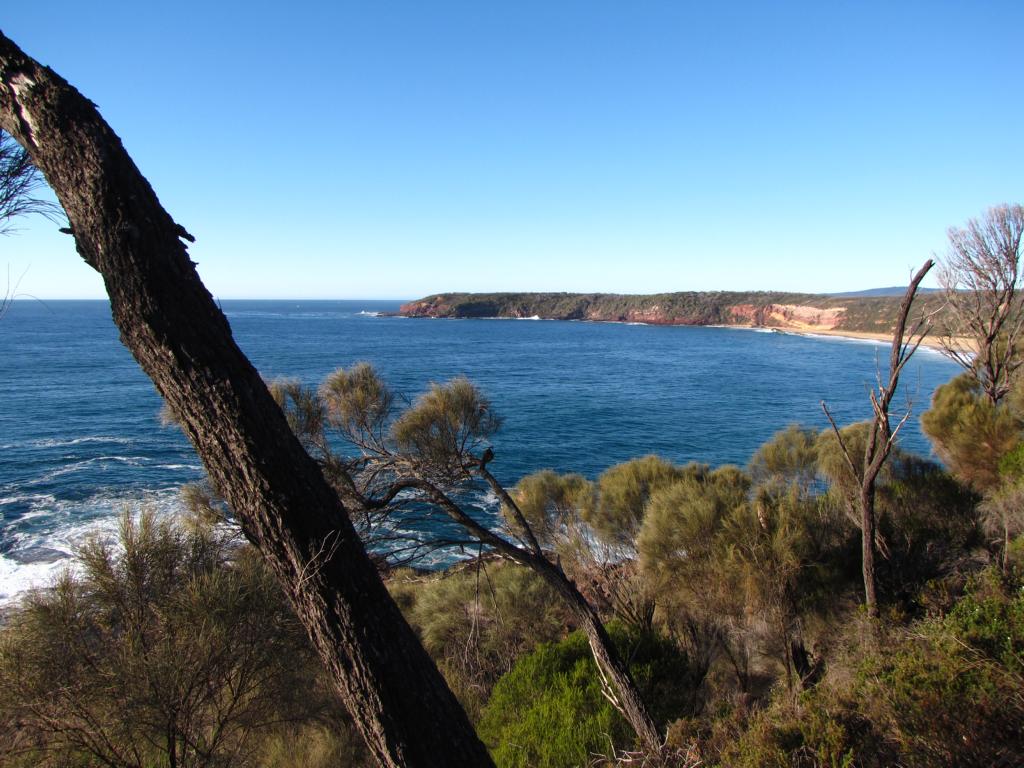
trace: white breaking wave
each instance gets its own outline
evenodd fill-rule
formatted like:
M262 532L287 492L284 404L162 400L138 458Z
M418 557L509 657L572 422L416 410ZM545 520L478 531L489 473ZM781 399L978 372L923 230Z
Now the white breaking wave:
M130 438L110 436L84 436L73 438L59 438L30 440L22 443L9 443L0 445L0 450L8 450L18 448L36 448L43 449L69 447L82 444L95 443L128 444L134 442Z
M760 333L785 333L785 331L777 329L754 326L715 324L710 324L704 327ZM804 335L802 334L792 334L795 335Z
M48 482L60 477L82 471L104 462L113 462L135 467L145 466L146 457L140 456L99 456L68 463L44 473L24 483L25 487Z
M73 562L67 558L45 562L20 563L0 555L0 607L11 604L31 589L46 587L52 584L64 568L68 567Z
M4 532L2 543L4 551L0 558L0 606L11 604L30 589L50 586L58 575L66 568L73 565L75 551L89 536L115 537L120 519L125 510L137 510L143 506L155 509L158 514L174 514L181 510L179 490L175 487L143 494L113 495L98 495L82 501L61 501L44 494L26 494L0 498L0 504L29 503L29 508L10 523Z

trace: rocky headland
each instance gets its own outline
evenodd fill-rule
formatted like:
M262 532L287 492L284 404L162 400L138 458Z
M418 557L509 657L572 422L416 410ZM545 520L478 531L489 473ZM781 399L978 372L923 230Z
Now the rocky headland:
M432 295L403 305L398 314L409 317L456 318L528 318L638 323L657 325L724 326L767 328L796 332L878 337L882 338L891 335L901 296L839 297L827 295L762 292L678 292L652 295L541 293L496 293L492 294L450 293ZM933 312L942 306L941 295L925 294L915 300L915 313Z

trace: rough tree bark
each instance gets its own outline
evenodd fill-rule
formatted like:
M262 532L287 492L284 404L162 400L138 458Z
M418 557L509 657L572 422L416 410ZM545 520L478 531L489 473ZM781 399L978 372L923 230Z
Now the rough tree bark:
M889 456L898 434L910 415L909 409L893 429L890 418L890 407L898 385L901 372L928 333L928 318L921 318L907 330L909 315L920 283L935 263L929 258L913 277L905 292L899 311L890 350L889 375L887 382L882 383L880 373L877 387L869 391L873 414L861 467L857 467L824 400L821 405L834 431L845 459L854 476L860 480L859 499L862 535L862 571L865 594L865 606L870 617L878 617L877 582L874 557L877 528L875 504L877 479Z
M102 274L122 340L171 406L215 483L231 505L247 537L267 556L372 753L382 766L487 766L493 764L463 711L384 588L339 499L293 434L256 370L234 343L227 321L200 280L181 240L193 239L167 213L95 106L54 72L36 63L0 32L0 126L25 147L65 208L80 256Z

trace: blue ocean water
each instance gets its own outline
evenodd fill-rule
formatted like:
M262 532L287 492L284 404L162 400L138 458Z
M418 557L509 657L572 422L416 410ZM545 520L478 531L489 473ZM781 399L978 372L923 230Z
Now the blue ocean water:
M734 329L553 321L404 319L377 314L397 310L399 301L223 301L223 307L238 342L266 378L292 377L314 385L335 368L370 360L398 393L412 399L434 382L465 374L476 383L505 417L490 468L507 484L536 469L549 468L595 477L609 465L653 451L677 462L746 463L759 445L790 422L825 428L819 402L825 399L841 424L870 417L867 391L888 348L878 343ZM16 302L0 322L0 357L5 371L0 381L0 603L54 573L86 531L112 527L123 509L144 502L168 509L175 507L179 485L202 477L201 464L179 431L159 425L160 398L118 339L106 302ZM937 353L922 348L906 369L899 405L911 402L916 415L926 408L933 390L958 370ZM928 456L929 448L914 417L904 429L902 447Z

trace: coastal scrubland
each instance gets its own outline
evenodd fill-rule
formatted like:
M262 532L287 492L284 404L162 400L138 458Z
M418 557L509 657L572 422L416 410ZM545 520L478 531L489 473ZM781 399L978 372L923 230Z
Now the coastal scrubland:
M677 465L655 456L637 457L590 479L548 470L522 478L509 495L546 550L601 618L664 739L659 756L645 755L599 668L575 612L544 578L486 547L462 548L459 562L440 572L379 560L389 590L458 697L499 766L678 765L687 766L1016 766L1024 757L1024 483L1024 389L991 404L969 373L939 388L922 423L945 466L897 450L879 480L878 580L881 611L877 620L863 612L855 476L840 452L839 436L855 451L868 436L864 423L822 432L791 425L759 449L745 466ZM278 583L233 526L230 511L212 488L192 486L182 493L187 511L180 520L158 520L145 511L125 515L118 542L94 540L82 547L77 566L52 587L29 595L9 616L0 634L0 754L5 765L354 766L371 764L346 714L318 671L318 663ZM275 388L304 441L316 434L316 394L284 381ZM373 412L367 392L379 385L366 368L333 382ZM395 535L384 517L368 522L367 534ZM505 504L503 528L512 531L518 521Z

